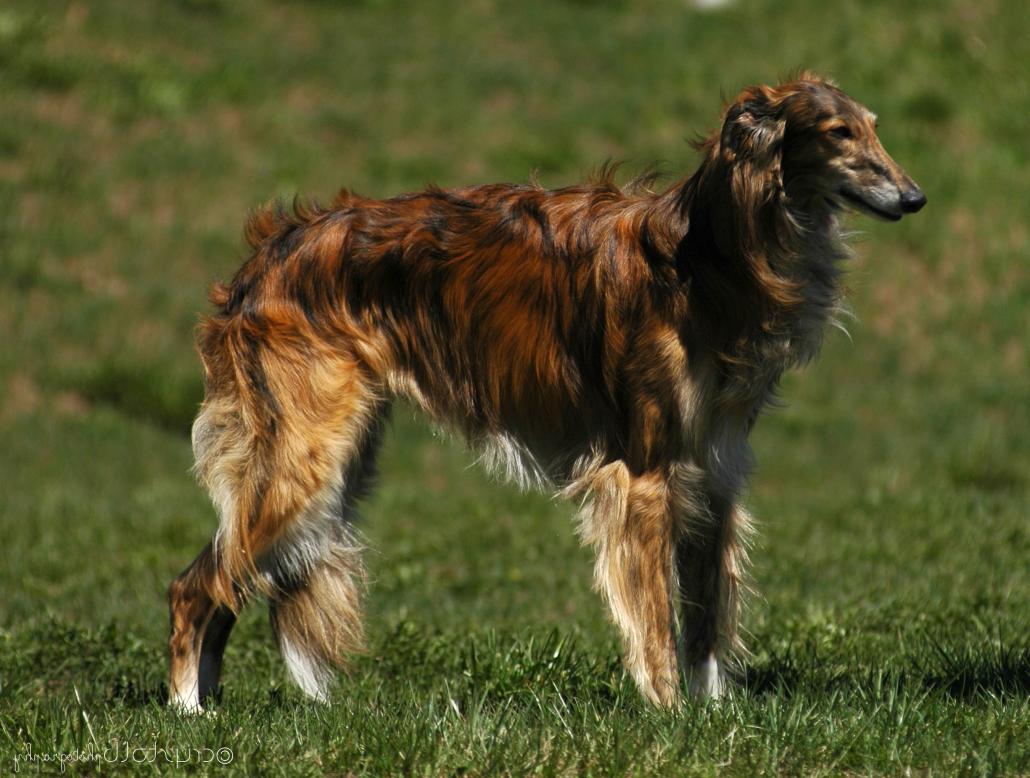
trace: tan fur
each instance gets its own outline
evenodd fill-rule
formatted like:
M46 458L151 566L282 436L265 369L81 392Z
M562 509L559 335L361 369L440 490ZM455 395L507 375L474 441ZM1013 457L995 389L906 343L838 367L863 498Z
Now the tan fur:
M579 531L597 553L596 581L626 642L626 666L649 701L672 706L681 696L681 670L699 695L722 692L724 655L739 646L737 627L749 518L738 502L752 462L746 437L783 371L812 357L840 304L838 211L846 204L890 219L918 209L926 199L876 141L872 115L830 83L804 73L788 85L748 88L725 110L721 129L700 144L703 159L696 173L661 193L644 181L620 190L607 174L589 184L551 191L534 186L490 185L372 200L343 191L331 206L268 207L254 214L245 231L253 252L231 283L214 287L215 312L199 327L198 344L205 369L206 398L192 432L197 472L219 511L220 527L212 545L172 585L171 692L174 703L193 710L213 688L234 615L253 592L267 596L284 656L303 690L325 699L330 668L361 646L360 596L365 578L352 523L354 505L368 488L381 430L392 399L405 396L438 422L456 427L492 467L524 486L549 486L588 503Z

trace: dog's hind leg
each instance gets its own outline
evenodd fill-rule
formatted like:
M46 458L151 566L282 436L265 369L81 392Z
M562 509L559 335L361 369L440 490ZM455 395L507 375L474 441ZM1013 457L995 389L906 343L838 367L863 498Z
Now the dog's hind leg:
M274 587L270 600L270 622L290 674L306 695L320 701L327 701L333 666L345 666L348 655L360 651L364 644L361 602L366 576L361 558L362 549L354 534L355 505L367 492L373 477L385 413L380 412L366 430L350 459L344 466L343 481L331 500L314 505L297 532L288 534L278 542L262 566Z
M361 634L356 605L361 574L356 545L340 515L343 496L356 493L368 474L355 466L378 433L383 404L353 359L317 347L314 343L268 332L220 345L231 353L236 374L216 373L209 381L209 394L194 426L193 440L198 474L219 511L220 525L214 543L171 587L172 616L171 701L181 707L195 710L217 669L234 616L249 593L265 594L273 604L273 621L291 671L311 696L324 697L328 663L340 663L345 653L356 648Z
M746 560L744 542L750 529L750 518L746 511L732 500L708 494L690 515L682 516L676 551L676 563L681 599L680 619L681 623L680 648L682 660L687 672L689 689L697 697L721 697L726 690L725 671L726 654L739 648L738 627L743 570Z
M659 472L633 477L623 463L618 462L602 467L593 479L593 505L582 526L582 535L596 550L595 578L597 587L606 598L614 620L622 633L625 649L625 664L643 695L658 705L669 706L677 704L680 698L680 683L674 631L673 588L675 577L673 566L673 536L674 522L665 475Z
M203 703L218 687L222 658L229 635L236 621L236 614L228 608L218 603L213 595L217 577L211 544L208 544L192 564L172 582L168 590L171 628L170 645L170 675L169 702L184 711L200 711Z

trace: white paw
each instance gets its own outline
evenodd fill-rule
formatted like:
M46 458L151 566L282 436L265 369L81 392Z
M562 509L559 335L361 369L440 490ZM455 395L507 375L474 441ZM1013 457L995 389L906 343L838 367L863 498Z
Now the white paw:
M198 694L194 691L193 693L181 694L174 693L170 695L168 702L169 707L181 714L187 715L211 717L216 715L215 711L207 710L200 704Z
M689 670L688 677L690 694L696 698L705 698L718 699L726 693L726 680L718 661L713 654L709 654L706 658L699 661Z

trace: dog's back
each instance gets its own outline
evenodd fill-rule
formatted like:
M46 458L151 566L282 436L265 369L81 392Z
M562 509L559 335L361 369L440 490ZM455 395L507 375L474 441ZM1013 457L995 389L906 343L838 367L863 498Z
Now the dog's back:
M270 207L252 217L247 233L255 252L228 287L217 287L213 296L219 311L202 325L198 344L210 376L209 393L234 394L266 420L285 412L268 368L302 350L309 365L313 357L350 364L364 386L378 397L406 394L437 420L456 425L474 442L504 433L522 442L559 473L563 457L602 437L603 446L625 435L625 363L628 354L658 337L674 337L683 314L674 265L648 259L648 244L669 244L667 214L643 224L663 203L648 195L625 194L608 182L550 192L535 187L489 186L450 191L434 190L381 202L344 195L328 209L299 208L293 213Z

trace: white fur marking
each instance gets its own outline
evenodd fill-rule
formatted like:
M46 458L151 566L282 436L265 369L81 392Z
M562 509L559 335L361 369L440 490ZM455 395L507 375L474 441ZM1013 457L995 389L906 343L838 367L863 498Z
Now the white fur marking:
M281 652L291 676L307 696L321 703L329 703L328 687L332 674L325 665L302 651L286 637L281 637L280 642Z
M699 661L689 671L689 690L692 696L699 698L720 699L726 691L726 681L720 665L713 654L709 654L706 658Z
M184 683L180 682L176 683L176 687L169 696L168 704L179 712L186 714L199 714L204 710L199 701L199 690L198 681L194 674L192 683L188 680Z
M483 439L480 460L488 470L507 480L516 483L521 490L539 489L546 487L551 481L545 468L536 458L526 445L507 432L502 432L489 435Z

